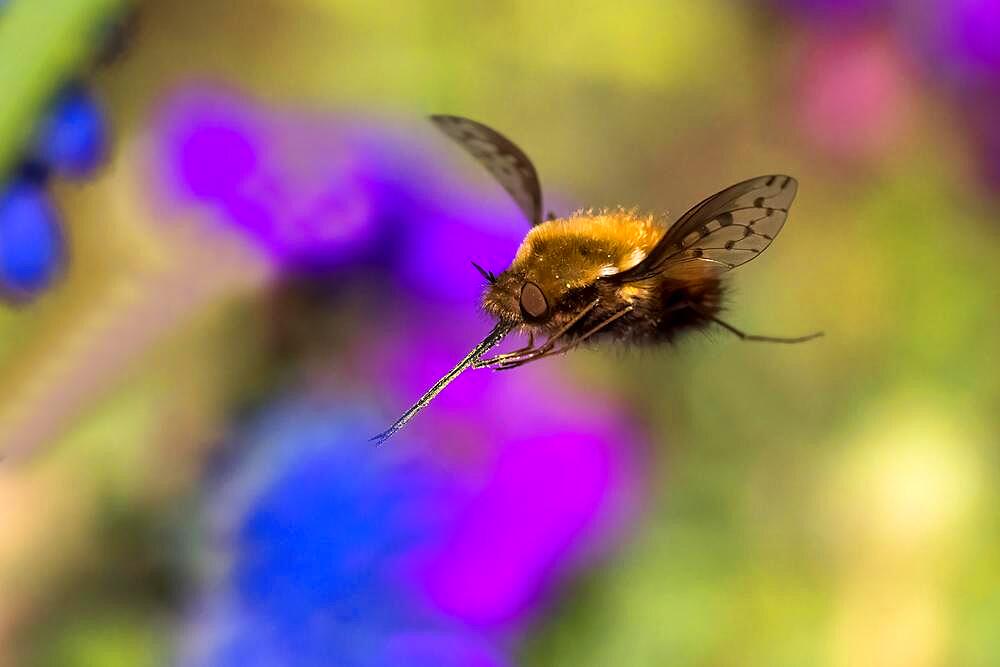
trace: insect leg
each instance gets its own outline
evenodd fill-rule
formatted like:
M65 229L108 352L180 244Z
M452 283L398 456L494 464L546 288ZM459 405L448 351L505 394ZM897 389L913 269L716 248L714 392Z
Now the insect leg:
M487 367L495 363L499 363L505 360L518 357L533 351L534 349L534 333L530 331L527 345L521 348L505 353L497 355L490 359L483 360L483 359L478 360L473 364L473 368L480 368Z
M524 364L533 361L550 356L562 354L578 346L590 337L633 310L633 306L630 305L607 318L567 344L557 350L550 349L533 355L522 360L513 360L501 363L497 366L496 370L507 370Z
M710 319L744 341L783 343L791 344L805 342L823 336L824 332L816 332L808 335L797 337L774 337L748 334L722 320L716 316L705 312L688 302L688 306L693 310L701 315Z
M529 360L552 349L555 344L567 331L584 317L599 304L599 299L595 299L577 314L554 334L540 347L532 350L528 350L522 353L519 357ZM517 360L513 359L508 360L504 358L508 355L500 355L486 360L480 360L475 368L481 368Z
M567 351L590 337L633 310L635 306L629 305L593 327L560 351Z

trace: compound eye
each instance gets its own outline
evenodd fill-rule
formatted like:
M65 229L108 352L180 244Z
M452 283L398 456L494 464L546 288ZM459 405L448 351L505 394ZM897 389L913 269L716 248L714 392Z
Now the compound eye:
M523 316L527 319L532 319L537 320L542 318L548 313L548 303L543 293L537 284L530 282L526 282L522 287L520 295L520 306Z

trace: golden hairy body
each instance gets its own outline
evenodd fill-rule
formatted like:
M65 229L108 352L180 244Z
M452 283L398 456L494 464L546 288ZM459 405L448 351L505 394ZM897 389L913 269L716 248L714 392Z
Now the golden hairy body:
M653 216L619 209L614 211L578 212L568 217L541 222L528 233L509 268L493 279L487 288L483 301L484 310L500 322L507 323L527 333L553 336L566 331L574 332L581 343L612 339L637 343L669 341L682 331L702 325L721 309L722 286L711 266L700 263L686 265L682 270L621 282L614 279L640 264L663 238L666 228ZM538 307L534 315L524 305L526 286L537 297Z
M662 236L665 228L650 215L640 217L633 211L616 210L599 212L579 211L567 217L545 221L532 228L522 242L512 263L487 290L483 305L488 314L502 320L520 321L519 297L524 282L536 283L552 303L562 302L568 293L593 285L601 278L617 274L638 264L648 253ZM631 290L623 284L624 296ZM555 321L550 328L557 328L560 323Z

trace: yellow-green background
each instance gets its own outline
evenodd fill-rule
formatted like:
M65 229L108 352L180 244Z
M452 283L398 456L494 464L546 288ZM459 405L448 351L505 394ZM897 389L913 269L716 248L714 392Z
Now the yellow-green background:
M692 0L623 3L517 2L154 1L143 3L129 52L89 78L112 120L116 157L93 182L55 187L75 255L62 284L29 309L0 310L0 414L46 414L48 393L100 343L102 324L144 300L143 284L182 279L193 245L158 226L130 165L142 161L159 104L174 88L192 80L224 85L276 108L368 115L414 126L430 112L460 113L506 129L533 155L547 187L578 203L673 211L746 176L777 171L795 174L801 185L790 223L766 258L740 270L730 319L751 331L792 335L823 328L826 338L800 347L750 346L721 335L694 339L676 350L629 355L589 352L558 360L585 381L613 385L636 405L652 436L647 505L635 532L599 565L562 589L535 622L519 652L526 665L1000 665L1000 494L997 490L1000 314L1000 209L975 179L952 97L913 67L906 124L888 151L855 163L830 158L795 131L795 65L805 52L803 31L756 3ZM180 519L233 384L256 373L255 341L233 326L260 284L252 267L201 292L129 361L99 383L32 455L0 472L0 663L150 665L166 658L171 620L160 601L134 595L129 585L170 567L156 532ZM30 71L3 64L0 117L5 156L34 108L77 52L62 32L30 41L10 26L25 8L0 19L0 50L37 53L45 65ZM114 2L47 2L53 26L77 10L81 26Z

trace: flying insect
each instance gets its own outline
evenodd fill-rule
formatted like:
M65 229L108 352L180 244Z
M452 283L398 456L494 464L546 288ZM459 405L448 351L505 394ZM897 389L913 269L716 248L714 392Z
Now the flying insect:
M525 153L506 137L486 125L458 116L434 115L431 122L478 160L510 195L532 225L509 267L497 275L473 263L487 283L481 306L496 322L494 329L391 426L373 439L381 444L398 431L454 379L469 367L508 370L551 356L562 354L584 343L617 342L636 345L669 342L689 331L718 325L744 340L779 343L800 343L822 336L822 332L791 338L750 335L721 319L726 273L762 254L782 229L797 191L797 181L788 175L764 175L737 183L701 201L667 228L653 215L641 215L633 210L578 211L562 219L550 213L543 218L542 193L537 171ZM487 358L485 354L515 329L528 335L526 347ZM535 337L546 338L536 346Z

